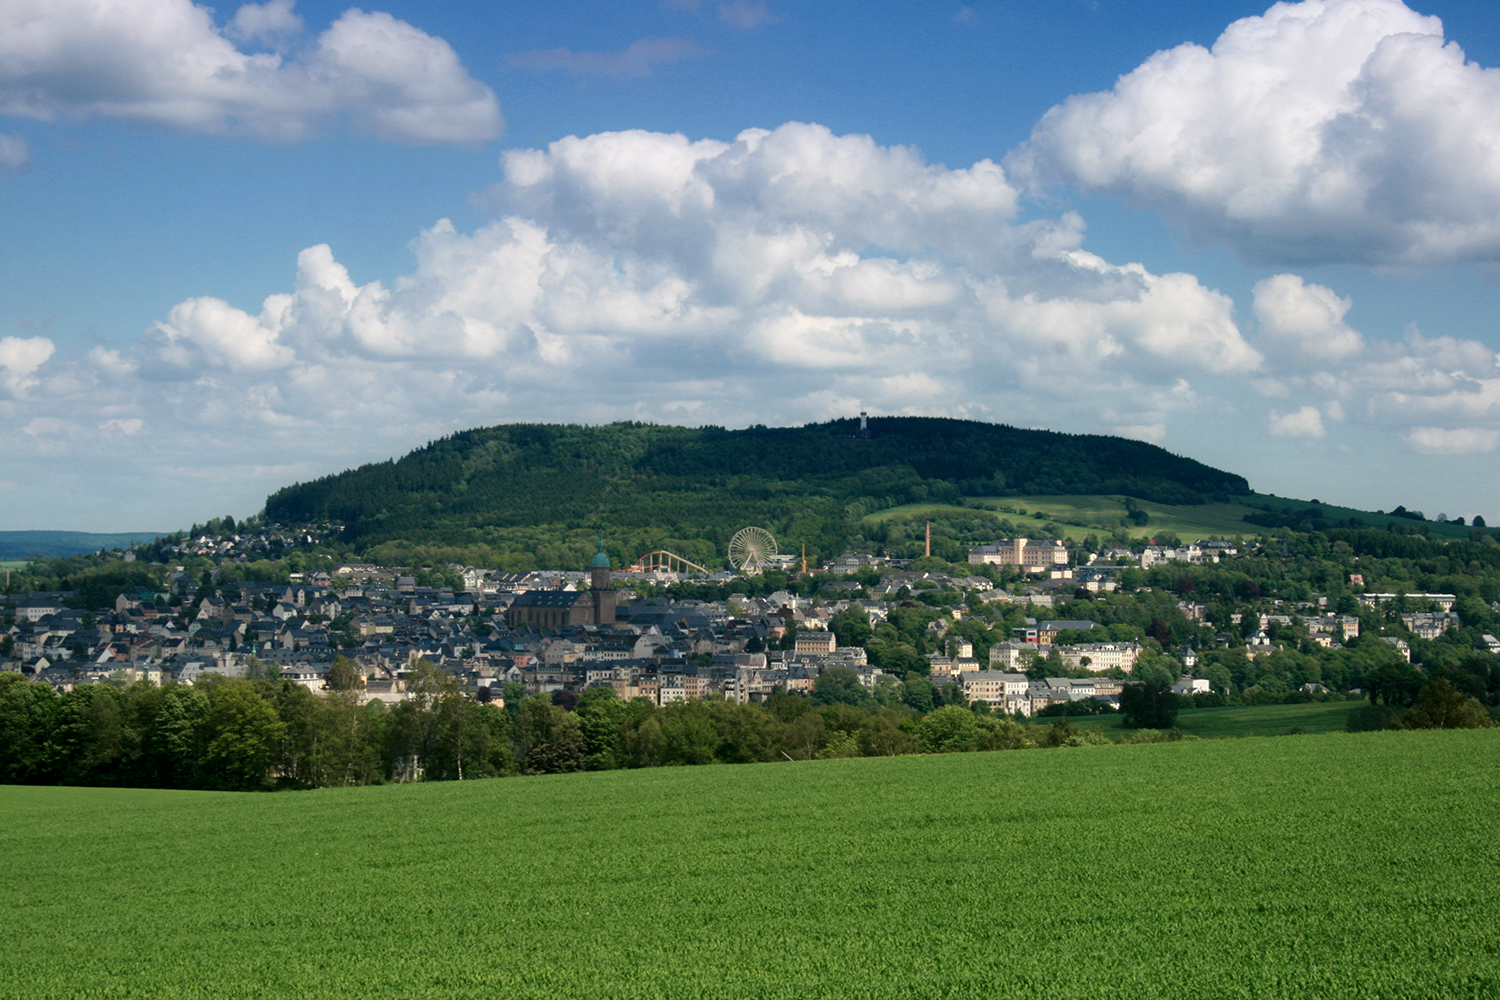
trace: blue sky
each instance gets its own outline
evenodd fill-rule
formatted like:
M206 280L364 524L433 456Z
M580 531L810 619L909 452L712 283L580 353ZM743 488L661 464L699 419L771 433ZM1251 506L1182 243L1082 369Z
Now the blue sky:
M1096 2L913 4L771 1L472 5L272 3L209 10L180 0L11 0L0 7L0 353L0 528L167 531L218 513L253 514L275 487L395 455L459 428L514 421L787 424L858 412L941 414L1069 431L1129 434L1245 475L1258 490L1362 506L1500 519L1500 330L1500 69L1500 8L1488 3L1312 0L1297 4Z

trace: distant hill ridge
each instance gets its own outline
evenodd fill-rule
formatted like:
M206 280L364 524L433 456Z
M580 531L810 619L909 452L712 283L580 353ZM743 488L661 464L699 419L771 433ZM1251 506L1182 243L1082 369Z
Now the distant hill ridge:
M26 531L0 531L0 561L13 561L26 560L38 555L46 557L64 557L107 549L124 549L135 543L148 544L166 532L156 533L96 533L56 530L30 530Z
M345 541L369 546L397 539L445 544L494 543L510 530L554 526L573 532L604 529L723 541L732 525L761 524L827 552L841 547L864 513L905 503L1015 494L1123 494L1162 503L1191 504L1249 494L1247 480L1144 442L1104 435L1076 435L947 418L871 417L869 438L860 438L857 418L783 428L756 426L742 430L622 423L600 426L513 424L458 432L399 458L283 488L266 499L266 517L275 523L330 521L345 524Z

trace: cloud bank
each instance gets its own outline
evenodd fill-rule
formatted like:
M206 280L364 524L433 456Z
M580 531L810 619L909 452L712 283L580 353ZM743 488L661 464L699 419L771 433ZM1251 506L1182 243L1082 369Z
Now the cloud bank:
M856 412L940 414L1164 440L1174 423L1259 424L1267 435L1325 448L1357 423L1418 454L1471 454L1500 446L1500 371L1494 351L1476 342L1409 332L1401 342L1372 341L1346 323L1350 299L1286 272L1256 285L1248 329L1238 326L1232 299L1185 273L1155 274L1138 264L1109 262L1083 248L1083 222L1073 213L1021 222L1019 191L1001 167L987 159L958 170L929 163L915 150L800 122L717 141L633 130L562 139L543 149L507 150L486 200L495 217L469 233L442 219L413 240L414 269L393 279L353 276L326 244L301 251L290 287L251 309L205 294L182 301L133 342L60 357L47 337L0 339L0 425L9 431L17 468L45 469L63 455L90 471L124 463L182 483L209 474L257 497L281 484L395 453L457 428L509 421L601 422L628 418L690 424L796 423Z
M355 130L379 139L409 144L474 143L497 138L504 125L492 90L472 78L449 45L388 14L351 8L303 48L284 56L281 50L300 39L302 23L289 0L243 6L224 29L215 24L212 10L182 0L10 0L0 7L0 114L49 120L104 117L181 131L239 135L280 142L308 139L334 117L345 116ZM272 51L243 52L232 39L272 47Z
M1274 5L1263 15L1233 22L1209 49L1190 43L1157 53L1104 92L1074 96L1048 112L1006 166L1032 184L1065 183L1118 195L1134 206L1155 208L1199 238L1226 240L1250 260L1296 266L1333 262L1373 265L1427 265L1500 258L1500 71L1467 61L1457 43L1445 42L1440 20L1413 12L1397 0L1306 0Z
M916 151L794 122L773 130L749 129L730 142L637 131L564 138L544 149L508 151L489 199L497 217L470 233L441 220L415 239L413 272L390 280L355 280L326 245L301 252L293 285L251 311L208 295L182 301L132 344L52 357L50 341L12 346L0 413L34 459L70 450L170 449L174 461L276 468L280 481L312 473L379 449L397 451L458 426L504 421L645 419L694 423L798 422L858 411L938 413L1031 423L1064 419L1158 435L1169 415L1199 404L1194 380L1258 371L1264 359L1236 328L1230 300L1191 277L1108 262L1081 249L1082 223L1075 215L1018 223L1018 192L990 160L957 170L927 163Z

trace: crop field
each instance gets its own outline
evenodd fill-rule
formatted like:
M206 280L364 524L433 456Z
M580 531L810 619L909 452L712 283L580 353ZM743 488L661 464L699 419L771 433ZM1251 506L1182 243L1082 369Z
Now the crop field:
M1336 732L1344 732L1348 713L1368 703L1361 701L1330 701L1299 704L1187 709L1179 712L1176 726L1184 732L1207 739L1212 738L1286 735L1294 728L1309 734ZM1113 738L1130 733L1121 724L1121 715L1070 717L1070 723L1082 727L1100 729Z
M942 997L1492 997L1500 993L1500 730L1384 733L657 770L256 795L0 788L0 817L9 859L0 888L0 997L812 997L851 998Z

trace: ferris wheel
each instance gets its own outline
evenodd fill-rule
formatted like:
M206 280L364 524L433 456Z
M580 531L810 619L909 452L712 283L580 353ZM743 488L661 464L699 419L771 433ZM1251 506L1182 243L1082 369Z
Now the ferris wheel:
M730 540L728 548L728 558L732 565L742 573L748 575L758 574L777 554L777 547L774 537L766 530L759 527L747 527L737 532Z

